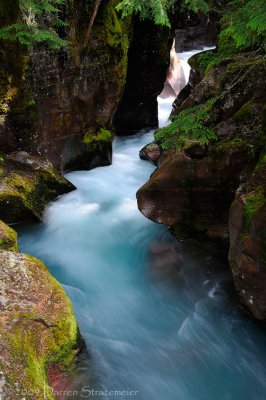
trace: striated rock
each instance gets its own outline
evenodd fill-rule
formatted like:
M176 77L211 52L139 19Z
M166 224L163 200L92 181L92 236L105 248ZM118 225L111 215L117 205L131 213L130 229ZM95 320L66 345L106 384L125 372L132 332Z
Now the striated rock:
M17 252L18 251L17 236L16 232L7 225L2 221L0 219L0 249L5 250Z
M62 368L67 366L75 356L80 346L80 336L70 301L59 284L49 273L45 266L38 260L28 255L0 250L0 305L1 309L0 326L0 347L1 387L0 391L1 397L8 399L25 398L29 400L44 399L52 400L54 397L48 383L46 372L47 367L57 362Z
M45 159L37 156L32 156L25 152L13 153L7 156L0 170L0 219L7 223L15 223L35 219L40 219L46 203L60 195L68 192L74 189L73 185L65 179L58 175L53 168L51 163Z
M254 317L261 320L266 319L266 251L265 247L266 239L266 164L264 154L264 161L258 164L246 183L241 186L231 207L229 220L230 242L229 260L234 279L235 284L241 303Z
M39 45L28 51L14 43L1 42L0 61L1 68L0 81L0 150L6 153L19 150L25 150L29 153L46 157L57 170L84 168L88 169L100 165L111 164L111 139L107 147L105 141L100 138L92 147L84 141L84 137L98 135L102 128L110 129L113 115L122 94L126 78L127 64L128 38L130 27L129 19L121 19L115 9L116 2L112 0L102 2L95 20L88 45L83 49L84 38L95 2L91 0L84 2L75 0L67 4L63 17L68 26L69 46L59 50L48 50L45 45ZM6 22L1 14L0 25ZM7 9L5 16L9 18ZM20 17L13 15L13 19Z

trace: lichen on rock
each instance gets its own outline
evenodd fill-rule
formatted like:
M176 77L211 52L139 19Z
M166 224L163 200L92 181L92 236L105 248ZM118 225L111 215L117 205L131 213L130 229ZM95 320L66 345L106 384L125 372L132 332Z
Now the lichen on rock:
M4 398L23 398L35 400L40 399L54 399L47 377L46 371L48 366L54 363L59 363L62 368L73 359L79 348L81 342L77 325L70 301L60 285L49 273L45 266L38 260L28 255L0 250L0 298L1 306L0 329L0 367L2 372L1 379L2 394Z

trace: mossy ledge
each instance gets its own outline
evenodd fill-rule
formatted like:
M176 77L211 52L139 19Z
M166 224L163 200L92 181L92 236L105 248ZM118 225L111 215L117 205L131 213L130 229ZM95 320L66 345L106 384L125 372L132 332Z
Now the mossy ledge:
M1 306L0 329L0 341L1 351L0 358L1 380L1 393L4 398L23 398L27 400L43 399L54 400L53 391L49 385L47 374L47 368L56 363L62 371L70 364L81 347L82 343L71 303L61 286L50 274L44 264L35 258L25 254L2 250L6 246L0 243L0 262L1 266L0 275ZM9 238L11 229L1 222L1 227L7 231ZM12 237L15 238L15 231Z
M7 155L1 165L0 174L0 219L7 223L16 223L36 219L40 219L46 204L58 196L74 189L73 185L65 179L58 175L52 166L50 162L41 157L29 155L27 152L18 152Z

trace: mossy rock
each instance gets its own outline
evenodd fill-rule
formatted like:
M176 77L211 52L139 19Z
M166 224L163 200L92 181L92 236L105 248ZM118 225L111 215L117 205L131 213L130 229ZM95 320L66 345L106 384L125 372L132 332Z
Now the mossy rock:
M46 160L40 157L30 155L24 152L20 152L11 155L6 158L2 169L0 172L1 183L0 184L0 218L7 223L15 223L35 219L40 219L46 204L59 195L70 191L74 189L73 185L56 173L51 164Z
M113 134L110 130L103 128L102 128L95 134L93 130L90 130L86 132L83 138L83 142L91 148L96 147L96 149L101 148L102 145L108 143L112 143Z
M38 260L28 255L0 250L0 261L1 267L0 276L2 305L0 323L0 343L3 356L0 360L0 364L2 372L2 392L12 398L39 399L54 399L48 380L46 372L48 366L57 363L63 369L78 351L81 342L78 328L70 301L61 286L50 274L44 265Z
M190 58L189 58L188 62L192 69L201 70L205 72L208 68L208 71L217 61L217 51L215 50L207 50L194 55Z
M16 252L18 251L17 236L16 232L2 221L0 219L0 249L3 250L7 250L11 251Z

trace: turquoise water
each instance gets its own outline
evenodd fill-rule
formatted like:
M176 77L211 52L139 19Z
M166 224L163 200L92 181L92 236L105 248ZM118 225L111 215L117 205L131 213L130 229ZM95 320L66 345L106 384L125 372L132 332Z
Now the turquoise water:
M19 228L19 244L22 251L35 255L45 262L51 272L64 286L73 303L83 338L86 342L88 351L84 353L72 372L68 387L76 391L70 398L161 400L266 400L266 339L262 329L239 313L232 286L231 276L227 266L211 255L201 251L199 247L175 241L165 228L144 218L137 209L135 194L137 190L148 178L155 167L138 158L139 149L152 139L152 131L132 137L116 139L113 166L71 173L66 176L78 188L74 192L64 195L48 206L43 223ZM131 395L124 393L115 396L98 390L119 391L132 390Z

